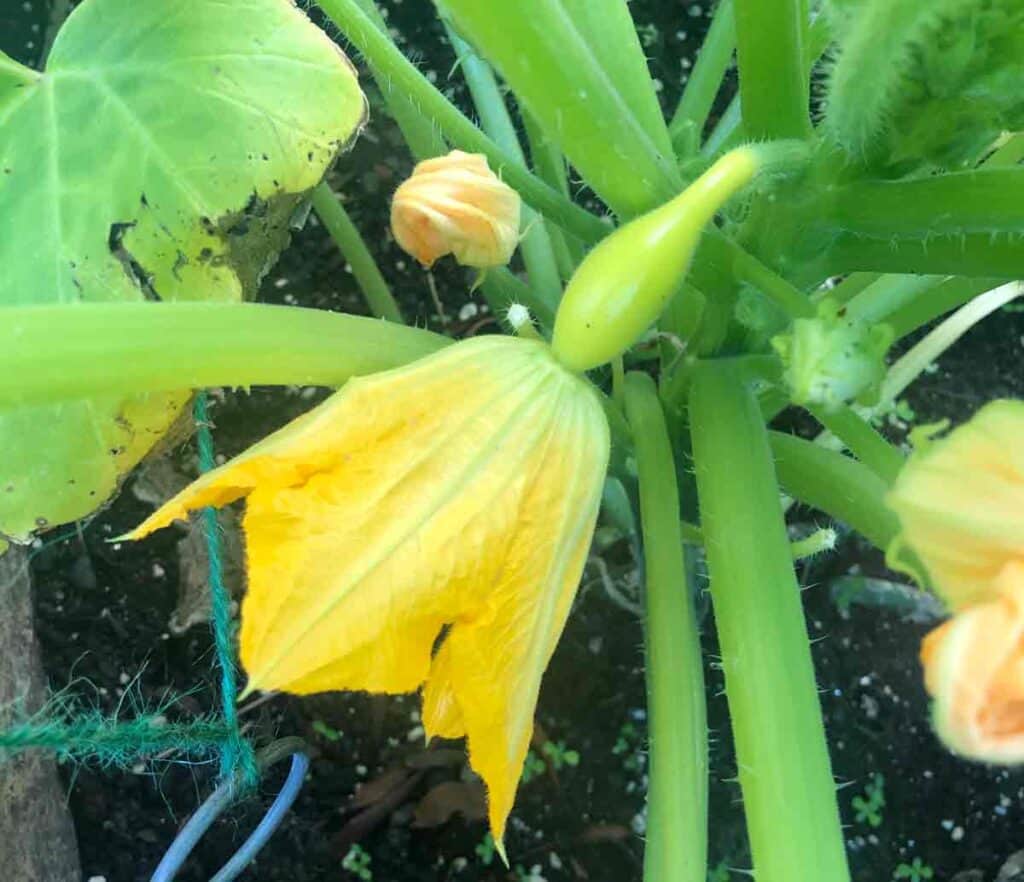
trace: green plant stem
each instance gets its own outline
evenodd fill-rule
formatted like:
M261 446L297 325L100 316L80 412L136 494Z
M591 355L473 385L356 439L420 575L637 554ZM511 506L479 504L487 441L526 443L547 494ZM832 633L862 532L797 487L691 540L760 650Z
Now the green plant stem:
M806 0L735 0L736 38L744 129L748 137L755 139L804 138L810 136L809 105L809 81L806 73L808 12Z
M542 180L562 194L567 199L571 199L568 183L566 161L558 146L546 134L529 112L520 108L534 171ZM568 281L585 253L581 242L545 218L544 219L563 281Z
M701 147L700 155L708 160L737 145L744 136L741 96L737 94L732 99L723 113L706 141ZM809 79L811 69L831 43L831 35L826 16L820 15L809 25L806 46L807 50L805 61Z
M5 307L0 332L0 407L36 404L99 395L134 395L148 392L216 386L291 385L339 386L352 376L393 368L435 352L452 341L438 335L380 320L312 309L257 304L183 303L142 303Z
M445 23L447 33L457 56L485 133L525 170L527 163L517 133L494 75L489 65L473 52L472 48ZM532 210L524 206L522 213L520 246L532 289L552 309L556 308L561 296L561 278L547 227Z
M809 407L808 409L818 422L841 441L859 460L887 483L892 484L905 462L903 454L874 429L872 425L849 406L842 406L832 411L822 407Z
M335 193L330 188L325 181L313 191L312 204L318 216L350 266L372 312L376 317L399 323L404 322L401 311L365 242Z
M621 218L647 211L675 195L682 186L666 127L623 0L531 0L527 5L473 0L435 0L436 5L486 58L514 91L520 105L528 109L596 192ZM612 16L621 23L615 29L608 26ZM603 17L587 7L604 7Z
M890 405L928 366L933 363L975 325L1003 306L1024 294L1024 285L1019 282L1011 282L996 288L972 299L931 331L892 365L881 385L878 405L872 408L863 408L862 415L870 414Z
M813 267L816 274L824 276L860 271L887 273L953 275L972 277L1004 276L1009 278L1024 276L1024 252L1019 239L1013 236L996 237L983 233L954 237L932 237L927 239L879 238L842 234L837 237L823 260Z
M886 320L889 315L907 304L926 297L946 279L943 275L882 275L846 303L846 317L869 324L875 324Z
M644 862L645 882L705 882L707 869L707 827L708 749L704 683L699 632L691 594L688 588L680 523L680 507L672 449L654 381L647 375L631 371L625 378L626 413L633 432L638 474L646 581L646 643L650 757L647 834Z
M996 167L897 181L860 181L835 191L832 206L832 219L841 230L860 235L884 237L922 237L971 233L1021 233L1024 226L1024 167L1000 168Z
M369 68L383 96L388 109L398 125L407 144L416 159L421 160L445 154L448 150L448 145L437 127L408 96L398 89L386 69L380 67L372 61L368 61ZM384 37L390 41L387 24L374 0L355 0L371 22Z
M761 882L849 882L845 849L808 638L765 427L754 395L728 368L706 362L695 371L689 407L698 490L715 613L755 877Z
M852 273L844 278L841 282L830 289L822 287L812 295L812 301L816 303L826 299L843 306L867 288L884 277L876 273Z
M758 259L722 235L721 240L730 254L733 276L737 281L744 282L756 288L769 299L781 308L790 319L811 317L815 315L816 309L810 298L799 289L769 268Z
M467 151L485 153L492 167L533 207L586 242L596 242L609 233L611 228L601 219L577 206L519 165L469 120L433 86L361 9L357 0L318 0L318 4L334 23L364 56L369 64L398 91L417 104L422 114L432 121L449 141Z
M735 47L735 25L733 0L721 0L715 11L713 19L669 126L669 132L677 155L681 158L694 154L699 144L710 112L732 58Z
M710 160L736 146L744 136L741 99L737 93L730 101L700 149L700 154L702 158Z
M886 481L865 465L845 455L791 435L772 431L768 434L779 480L784 489L797 500L825 512L855 529L877 547L885 550L898 531L898 522L895 515L885 505L884 498L889 486Z
M952 278L943 282L922 296L904 303L885 317L885 321L892 329L896 339L900 339L942 315L953 310L976 297L1004 284L1009 280L994 278L972 279Z

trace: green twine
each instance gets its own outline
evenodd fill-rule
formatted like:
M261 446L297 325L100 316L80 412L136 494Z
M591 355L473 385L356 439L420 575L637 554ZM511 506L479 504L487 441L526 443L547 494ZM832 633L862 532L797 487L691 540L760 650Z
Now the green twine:
M229 594L224 584L219 530L214 508L203 509L202 519L209 563L208 567L216 661L220 671L220 699L222 720L207 718L183 724L169 723L160 713L140 715L124 723L93 710L76 715L66 697L59 695L40 714L0 732L0 758L30 749L50 750L63 759L98 760L101 765L125 767L137 757L169 752L194 756L206 756L219 753L221 778L236 776L240 782L238 794L254 787L259 781L259 769L252 745L241 735L235 703L237 683L232 647L232 628ZM213 444L207 412L205 392L196 396L194 408L201 472L215 468Z
M220 720L206 719L184 724L170 724L161 716L142 716L127 722L117 722L97 712L89 712L64 722L56 718L17 724L0 733L0 754L13 754L29 749L51 750L59 759L92 759L104 766L126 767L139 756L170 752L198 757L221 752L221 745L232 736L232 731Z
M254 752L250 743L241 736L236 707L237 680L232 649L232 630L229 595L223 581L223 575L219 529L215 509L207 507L201 512L208 556L208 569L212 608L211 625L214 637L217 662L221 673L220 691L221 710L230 734L223 740L220 773L224 779L238 772L246 789L258 784L259 773ZM199 392L195 398L194 417L196 423L200 473L215 469L213 443L206 403L206 392Z

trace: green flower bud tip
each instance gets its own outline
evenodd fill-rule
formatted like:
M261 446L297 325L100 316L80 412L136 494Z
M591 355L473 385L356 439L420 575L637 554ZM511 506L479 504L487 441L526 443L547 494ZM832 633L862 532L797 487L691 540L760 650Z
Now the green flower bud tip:
M785 364L784 377L795 403L834 409L857 397L866 402L875 394L886 372L885 355L894 336L889 325L869 325L842 315L838 305L826 300L820 304L816 318L795 320L789 333L773 338L772 344Z
M661 207L622 226L595 247L582 262L569 283L556 316L552 344L556 357L571 370L582 372L608 362L628 349L656 320L686 274L704 228L724 203L750 182L765 163L764 153L757 147L741 147L725 155L678 196Z

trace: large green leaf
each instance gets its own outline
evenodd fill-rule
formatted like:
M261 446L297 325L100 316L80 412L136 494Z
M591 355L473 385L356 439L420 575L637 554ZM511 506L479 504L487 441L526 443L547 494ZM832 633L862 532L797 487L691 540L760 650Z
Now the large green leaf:
M38 75L0 56L0 307L36 303L190 299L237 300L250 293L286 241L290 219L364 118L365 104L352 67L334 44L287 0L89 0L73 12L56 40L45 71ZM0 412L0 534L24 541L34 529L83 517L111 495L121 477L164 433L189 395L184 391L123 400L111 397Z

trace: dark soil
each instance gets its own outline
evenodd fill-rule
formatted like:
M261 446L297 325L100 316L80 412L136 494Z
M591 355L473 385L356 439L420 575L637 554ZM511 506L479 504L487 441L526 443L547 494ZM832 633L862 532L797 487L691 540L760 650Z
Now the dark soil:
M486 852L478 789L451 784L470 780L460 753L423 749L417 699L339 694L301 700L285 696L243 706L245 731L259 745L286 734L304 737L317 753L302 793L286 822L245 878L273 882L359 878L341 865L369 855L364 880L627 880L640 878L645 780L642 627L637 617L612 601L593 566L544 683L538 717L538 757L546 739L578 754L577 765L553 761L521 788L508 838L511 872ZM851 572L891 579L880 556L850 536L838 553L804 567L805 602L856 882L885 882L900 863L919 857L944 881L965 870L979 869L979 882L992 882L1005 858L1024 846L1024 774L964 763L946 752L931 733L916 649L931 624L886 603L837 605L831 589L836 579ZM171 529L133 546L108 543L149 513L129 489L90 522L44 538L34 556L40 638L53 688L70 687L85 703L124 717L174 698L173 714L184 719L214 710L215 681L210 636L202 624L174 637L167 626L177 601L179 562ZM147 879L181 824L211 789L216 764L150 757L127 769L64 768L86 876L116 882ZM410 319L458 335L480 331L490 320L483 309L471 310L467 277L444 266L434 273L447 321L440 317L427 292L424 273L395 247L387 230L388 195L411 165L394 129L376 104L369 130L340 162L335 179ZM990 397L1024 394L1020 368L1024 315L1007 312L974 330L906 397L919 422L965 418ZM312 220L264 283L261 300L364 313L352 276L323 230ZM738 880L748 866L720 670L707 669L712 748L711 860L737 872L717 878ZM667 105L675 102L684 69L707 24L703 5L636 0L631 4ZM257 390L213 396L215 436L220 454L231 455L309 407L322 390ZM262 816L281 780L274 772L256 795L216 824L179 878L188 882L208 879ZM423 0L394 0L391 20L442 81L451 67ZM8 1L0 7L0 42L17 57L34 61L47 8ZM620 590L628 592L635 569L628 540L618 540L601 551ZM883 775L886 804L875 827L851 805L876 774ZM186 443L170 453L183 471L195 472L193 449ZM705 597L706 658L717 653ZM795 511L794 521L811 521L814 513ZM450 86L456 101L465 102L462 86Z

